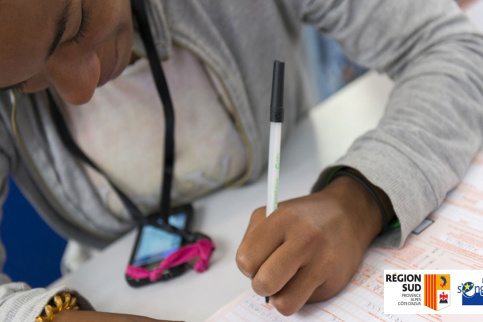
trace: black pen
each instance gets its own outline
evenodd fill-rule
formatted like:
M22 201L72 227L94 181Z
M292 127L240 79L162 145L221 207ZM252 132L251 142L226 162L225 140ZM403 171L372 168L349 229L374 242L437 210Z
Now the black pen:
M269 153L268 167L267 190L267 197L266 216L268 217L271 213L277 209L278 203L278 189L279 179L280 157L281 138L282 132L282 126L284 115L283 103L284 83L284 72L285 62L277 60L274 63L273 71L272 90L270 112L270 130ZM265 299L266 303L270 303L268 295Z

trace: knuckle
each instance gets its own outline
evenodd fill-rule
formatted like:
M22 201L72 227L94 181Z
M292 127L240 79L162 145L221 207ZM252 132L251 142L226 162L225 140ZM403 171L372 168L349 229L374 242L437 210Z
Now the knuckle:
M255 264L249 255L249 252L243 251L245 250L241 247L240 247L237 252L236 257L236 263L240 271L246 276L252 279L255 274L256 270Z
M270 273L269 273L265 270L259 270L256 275L252 282L252 286L255 292L260 295L265 296L271 295L275 294L278 290L278 285L276 281Z

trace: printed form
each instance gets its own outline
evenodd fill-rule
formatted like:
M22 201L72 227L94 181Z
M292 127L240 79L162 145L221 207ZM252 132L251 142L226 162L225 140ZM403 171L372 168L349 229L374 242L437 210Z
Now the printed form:
M339 295L325 302L305 305L300 312L290 317L286 317L280 314L269 304L265 304L265 299L250 290L240 296L215 313L208 321L318 321L373 320L397 322L406 321L442 321L441 315L399 315L384 314L384 284L383 277L384 269L483 269L483 152L480 152L473 161L461 184L448 194L443 204L428 217L408 238L403 248L399 250L393 249L371 248L367 251L362 263L349 284Z

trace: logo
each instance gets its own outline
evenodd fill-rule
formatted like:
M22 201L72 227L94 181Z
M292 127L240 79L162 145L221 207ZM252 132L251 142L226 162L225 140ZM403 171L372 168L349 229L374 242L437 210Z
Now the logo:
M483 288L482 286L478 286L474 284L475 283L469 281L469 282L462 283L461 286L458 286L458 293L462 293L462 305L483 305L483 293L482 295Z
M448 274L441 275L435 274L425 274L424 287L424 305L434 310L438 311L450 305L450 275Z
M483 315L483 269L479 270L406 270L399 269L398 271L394 270L384 270L384 289L380 294L384 296L384 314L390 314L481 314ZM377 291L376 285L372 290Z

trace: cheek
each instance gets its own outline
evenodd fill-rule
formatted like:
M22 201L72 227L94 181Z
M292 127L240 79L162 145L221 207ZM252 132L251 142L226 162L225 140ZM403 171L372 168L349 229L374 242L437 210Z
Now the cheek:
M128 64L130 59L134 32L133 27L131 9L129 0L107 0L97 1L89 1L95 3L86 8L90 11L91 16L85 41L85 50L95 50L99 55L102 61L106 61L106 57L110 57L114 49L119 51L120 66L124 67Z
M120 33L119 36L118 42L120 58L120 68L119 73L123 71L127 66L130 62L132 57L133 32L132 28L130 29Z
M127 30L130 29L132 33L132 19L130 5L130 0L105 0L101 1L95 0L93 1L89 1L89 4L86 3L86 7L89 11L91 17L89 25L90 25L89 31L92 31L91 37L95 40L101 40Z
M49 42L48 41L31 41L31 44L26 44L10 42L5 45L0 45L0 87L3 87L22 82L33 77L44 64L45 50L45 44Z
M129 0L125 1L113 0L115 3L113 10L116 13L109 19L113 20L113 25L115 26L115 30L112 36L115 43L116 50L118 51L119 57L119 62L117 71L115 77L119 76L129 63L130 63L132 55L132 48L134 33L132 18L132 14Z
M46 89L50 86L50 84L47 80L42 77L38 76L29 79L25 85L25 86L22 91L26 93L33 93Z

